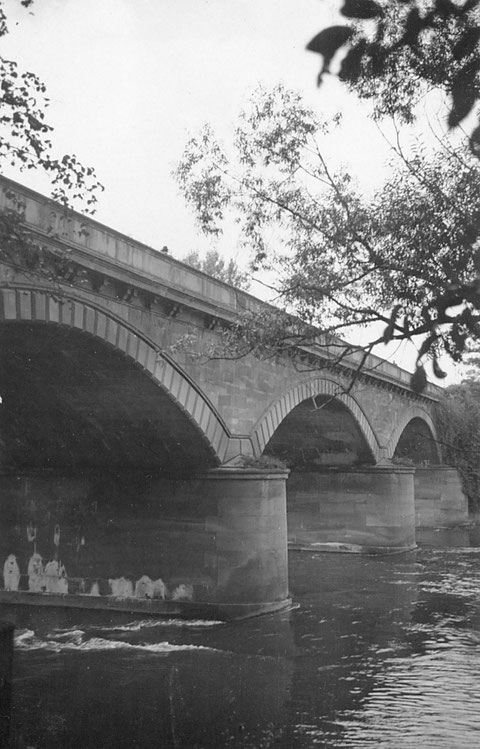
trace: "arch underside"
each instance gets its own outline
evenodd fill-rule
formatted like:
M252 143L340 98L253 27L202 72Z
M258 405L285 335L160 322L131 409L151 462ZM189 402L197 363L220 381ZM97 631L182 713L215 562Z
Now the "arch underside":
M264 454L280 458L293 470L309 471L334 466L348 466L374 463L374 456L358 424L349 410L342 402L327 395L321 395L304 400L294 407L277 428L265 447Z
M92 344L100 346L101 350L112 349L142 374L141 384L150 379L159 392L154 391L159 399L164 393L177 409L176 414L186 418L198 435L202 459L205 446L214 464L221 463L228 447L229 437L226 428L211 404L175 363L171 361L148 340L135 331L122 320L90 304L62 293L54 294L46 290L35 290L18 287L0 289L0 320L8 327L14 323L36 324L47 323L47 329L67 330L75 337L79 332L86 334L81 338L89 338ZM45 327L40 324L37 329Z
M124 470L142 469L177 474L183 470L214 465L214 455L191 422L166 393L121 353L75 330L33 323L18 323L0 326L0 344L2 352L0 371L2 461L3 465L23 469L80 470L88 468Z
M24 326L35 325L44 337L62 339L61 347L68 348L69 335L75 342L68 356L63 356L63 361L74 359L78 348L78 368L73 367L74 375L87 370L82 361L82 345L86 356L93 352L88 369L92 376L91 388L92 406L83 408L83 425L78 431L86 435L95 422L93 411L97 412L100 433L96 441L100 454L106 451L111 458L115 452L114 444L119 444L121 430L114 432L112 410L106 418L106 407L109 401L120 414L133 413L135 402L138 406L137 416L131 423L131 442L128 451L116 451L116 460L127 465L150 465L150 460L157 466L174 465L182 451L179 447L183 439L186 445L195 444L196 462L203 467L220 464L228 448L229 434L210 402L174 362L170 361L154 344L133 329L122 320L93 305L59 291L54 294L47 290L17 287L0 289L0 321L5 330L18 323ZM95 365L97 361L108 370L108 375L116 385L117 401L112 390L107 388L102 396L99 382L94 382ZM120 373L129 368L130 376L137 384L126 389L126 380L120 385ZM10 335L10 345L21 346L21 336ZM106 355L103 360L97 359L96 350ZM33 410L39 411L41 400L37 399ZM68 433L78 436L78 432L71 427ZM151 412L147 403L156 404ZM63 408L57 408L58 419ZM64 416L62 426L68 428ZM95 410L93 404L96 397L98 402ZM152 434L152 423L156 423ZM182 458L179 463L187 464ZM162 419L157 418L161 411Z
M280 457L290 466L308 470L323 466L371 464L378 460L379 446L374 433L365 415L353 397L344 391L342 383L326 378L317 378L300 383L275 403L260 420L253 432L253 442L259 453Z
M432 428L423 415L411 418L404 428L397 442L393 455L393 459L406 460L416 465L422 465L439 464L441 461L437 441Z
M391 459L402 456L408 458L418 465L424 462L428 462L440 464L442 462L437 432L432 418L426 409L420 405L411 405L402 413L385 449L385 457Z

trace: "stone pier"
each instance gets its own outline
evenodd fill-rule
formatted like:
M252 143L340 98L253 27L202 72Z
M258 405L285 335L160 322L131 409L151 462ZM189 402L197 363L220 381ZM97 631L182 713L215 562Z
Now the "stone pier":
M288 589L285 471L265 471L225 468L212 470L186 478L162 478L144 474L79 475L58 477L43 475L1 477L0 511L3 521L0 533L0 568L14 570L3 584L2 601L14 597L17 602L95 608L119 608L123 610L234 619L280 609L290 604ZM47 565L53 563L65 571L58 582L46 577ZM36 557L36 578L31 577L31 559Z
M253 469L233 469L225 468L211 471L202 478L201 493L215 506L215 514L206 519L206 528L215 534L215 598L224 602L282 608L288 601L288 579L286 497L285 486L287 475L285 471L261 471Z
M468 501L462 490L461 480L456 469L445 466L435 466L431 467L416 467L414 483L415 491L415 503L416 523L417 527L422 528L454 527L468 522Z
M346 469L326 469L320 472L303 472L292 473L287 483L288 501L288 536L290 548L298 549L351 551L377 553L392 553L415 548L414 469L399 467L371 466Z

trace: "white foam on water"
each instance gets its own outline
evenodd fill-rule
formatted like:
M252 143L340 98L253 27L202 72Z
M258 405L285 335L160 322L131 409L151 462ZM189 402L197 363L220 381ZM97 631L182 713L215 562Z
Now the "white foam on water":
M33 630L27 630L21 630L16 633L15 638L15 645L19 646L20 645L21 645L24 640L28 640L29 638L33 637L35 633L34 632Z
M55 643L36 637L34 630L25 630L18 632L15 636L14 643L15 649L20 651L43 650L53 650L60 653L60 649L56 650Z
M189 645L173 645L166 641L158 643L145 644L132 644L116 640L109 640L102 638L91 638L77 646L73 643L65 643L62 649L69 650L78 650L82 651L101 650L115 650L122 649L133 650L141 652L164 653L187 650L214 650L205 646Z
M24 630L18 632L15 637L15 647L20 651L41 650L46 650L57 653L69 651L86 652L101 650L125 650L154 653L168 653L182 651L215 651L216 649L204 646L187 644L181 645L173 645L166 641L155 643L132 644L118 640L109 640L104 638L96 637L85 639L85 632L81 630L72 630L41 638L36 636L34 630Z
M75 638L81 637L86 633L81 629L68 629L64 630L54 630L56 633L55 637L58 639L63 638L68 638L66 637Z
M133 621L123 625L107 626L89 626L88 631L115 632L137 632L143 629L159 628L164 627L191 628L206 628L220 626L226 623L219 620L193 620L171 619L147 619L141 620ZM68 633L75 630L70 629L57 628L52 631L59 633Z
M118 625L110 628L108 627L97 627L103 631L138 631L142 629L161 627L189 627L198 628L219 626L224 624L225 622L217 620L189 620L173 619L151 620L150 619L131 622L124 625Z

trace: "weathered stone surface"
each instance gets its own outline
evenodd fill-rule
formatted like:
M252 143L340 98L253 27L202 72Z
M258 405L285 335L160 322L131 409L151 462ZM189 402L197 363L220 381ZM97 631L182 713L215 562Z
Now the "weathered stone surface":
M422 528L429 528L450 527L463 524L468 522L468 501L462 490L461 481L456 469L444 466L435 466L433 467L418 467L415 472L415 496L416 526Z
M282 471L273 472L244 469L225 469L213 470L203 478L201 492L217 500L217 514L209 519L209 527L215 526L215 547L217 567L217 594L220 600L231 601L288 601L288 580L285 482L287 474Z
M330 543L353 545L369 550L399 551L415 547L415 515L413 485L413 469L373 467L360 469L354 468L347 471L332 470L313 473L292 473L287 483L288 501L288 542L294 547L301 548Z
M33 592L61 592L87 595L95 585L95 595L128 597L139 596L135 581L163 581L169 599L178 590L189 590L194 602L256 604L288 603L288 586L285 493L286 472L269 473L245 470L221 469L190 480L153 479L149 474L71 477L0 477L0 560L13 559L13 549L18 576L14 590L31 590L31 559L34 554L55 564L68 570L68 589L60 591L44 584ZM61 531L58 545L53 541L57 528Z

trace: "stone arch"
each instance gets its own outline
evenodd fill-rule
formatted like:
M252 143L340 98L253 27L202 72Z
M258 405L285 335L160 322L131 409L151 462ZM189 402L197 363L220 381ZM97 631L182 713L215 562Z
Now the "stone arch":
M93 305L74 298L51 292L21 288L2 288L0 292L0 322L36 322L69 327L101 340L130 358L150 376L171 398L197 428L218 462L223 462L229 444L229 435L224 424L206 397L177 365L158 349L154 344L123 321Z
M385 451L385 458L392 459L400 439L407 426L415 419L419 419L425 423L431 433L439 463L441 463L440 453L438 447L438 438L435 426L433 420L426 410L419 406L412 406L401 415L399 422L393 431Z
M355 419L376 463L380 457L380 446L373 430L363 411L353 396L344 392L344 386L339 381L318 377L298 384L288 391L279 399L270 406L257 423L252 432L252 442L256 457L260 456L280 424L291 411L304 400L320 395L335 398L342 402L347 408Z

